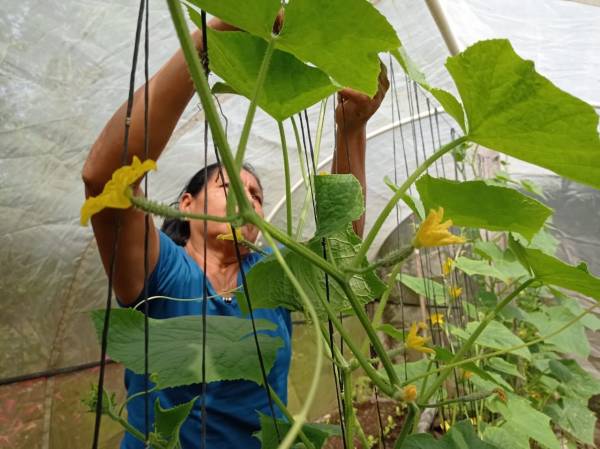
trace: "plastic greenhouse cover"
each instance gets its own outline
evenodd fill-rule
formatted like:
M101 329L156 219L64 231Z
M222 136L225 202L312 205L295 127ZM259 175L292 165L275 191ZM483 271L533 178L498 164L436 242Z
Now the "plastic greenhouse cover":
M84 193L79 173L91 144L115 109L126 99L138 2L122 0L95 0L52 2L0 0L0 209L3 218L0 224L0 290L4 295L0 320L0 380L98 360L98 345L86 312L103 306L106 295L106 281L90 228L81 228L77 220ZM600 105L600 53L596 44L600 41L600 8L562 0L494 1L454 0L441 2L457 40L463 46L491 36L509 37L518 52L535 61L539 70L565 90ZM591 271L600 275L600 200L599 193L516 162L512 166L521 176L534 177L549 189L550 204L557 209L555 221L561 233L563 255L569 260L575 255L589 261ZM380 0L375 4L395 26L404 45L434 85L452 90L452 84L442 65L449 52L424 2L405 0ZM11 447L60 447L68 447L49 439L49 426L61 432L59 422L71 419L57 397L79 390L57 376L56 381L40 380L0 387L0 410L6 410L14 398L21 401L14 414L42 427ZM193 99L159 163L159 170L150 177L150 196L161 201L172 202L185 182L202 164L202 112ZM369 124L368 194L367 227L390 195L382 179L385 174L394 180L392 139L399 139L400 128L392 128L391 95ZM268 214L282 197L282 168L277 127L267 115L258 113L246 157L258 170L266 191L265 209ZM153 73L178 46L165 2L150 2L150 69ZM220 101L228 120L228 135L236 142L248 102L227 94ZM395 65L402 119L416 114L408 108L405 78ZM331 103L323 137L321 161L331 154L333 143ZM407 124L401 128L408 145L409 165L413 165L421 154L413 150L413 136L420 131ZM427 118L421 122L428 153L432 151L432 138ZM442 113L440 120L441 141L449 138L451 125ZM294 181L301 177L293 145L290 160ZM390 218L373 252L397 224ZM13 424L0 421L0 447L6 432ZM311 126L317 123L318 105L308 111ZM275 214L274 223L281 223L281 212ZM426 108L425 97L421 97L422 113ZM301 204L302 190L294 196ZM294 141L288 128L288 142ZM94 374L85 378L93 383ZM600 342L595 343L596 358Z

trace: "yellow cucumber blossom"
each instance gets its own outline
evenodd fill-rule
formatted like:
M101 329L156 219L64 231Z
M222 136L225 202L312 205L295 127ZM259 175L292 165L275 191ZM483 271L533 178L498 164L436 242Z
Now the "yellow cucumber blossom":
M449 294L452 299L457 299L461 296L462 292L462 288L460 287L454 286L449 288Z
M405 341L405 345L406 349L412 349L420 352L427 353L434 353L434 350L425 346L424 345L428 342L429 338L419 336L417 333L418 331L418 327L417 323L412 323L409 332L406 337Z
M421 224L413 240L412 245L416 248L421 248L442 246L465 242L465 238L454 235L447 230L453 224L452 220L443 221L444 210L441 206L436 210L432 209L426 218Z
M105 185L101 194L97 196L86 199L81 209L80 216L80 222L82 226L86 226L89 221L90 217L106 208L112 208L125 209L129 208L132 204L127 194L129 187L146 173L151 170L156 170L156 164L153 160L147 159L143 163L134 155L131 165L121 167L114 172L111 179Z
M448 276L449 276L452 271L454 264L454 260L450 258L447 258L443 264L442 267L443 275L447 277Z
M411 384L409 384L403 388L404 398L405 402L412 402L416 400L417 396L417 389L415 385Z
M232 227L229 225L230 232L226 234L220 234L215 237L219 240L223 240L232 241L234 240ZM241 241L244 240L243 234L241 228L236 228L235 232L236 234L237 241Z
M443 326L444 322L445 322L444 315L441 313L435 313L430 316L430 320L432 325L436 325Z

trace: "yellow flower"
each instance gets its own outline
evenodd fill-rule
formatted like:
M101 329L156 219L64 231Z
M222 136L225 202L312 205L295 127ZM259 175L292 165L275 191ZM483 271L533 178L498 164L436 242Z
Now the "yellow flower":
M233 235L233 233L231 225L229 225L230 232L226 234L221 234L217 235L217 239L220 240L225 240L232 241L234 240ZM241 228L236 228L235 232L236 232L237 241L241 241L244 240L243 234Z
M451 425L448 420L444 420L442 424L442 427L444 431L448 432L450 430L451 426Z
M442 327L445 321L444 316L442 313L435 313L430 316L431 325L435 325L437 324Z
M468 380L472 378L473 374L473 372L468 370L464 370L462 375L463 379Z
M405 347L408 349L413 349L420 352L427 353L433 353L436 352L432 349L424 346L429 339L424 337L419 336L417 333L418 328L416 323L412 323L409 332L406 337L405 342Z
M442 246L458 243L464 243L465 239L461 237L454 235L447 230L452 224L452 220L448 220L442 223L444 212L444 208L440 207L436 210L431 210L426 218L421 224L414 238L412 243L415 248Z
M449 288L449 294L452 299L455 299L459 298L462 293L462 288L460 287L454 286Z
M407 402L412 402L416 400L417 396L417 389L415 385L411 384L409 384L403 388L404 396L404 400Z
M86 199L81 209L80 218L81 225L86 226L91 216L99 212L105 208L111 208L126 209L131 206L131 202L127 194L128 187L135 182L147 172L156 169L156 164L153 160L147 159L143 163L134 155L131 165L121 167L114 172L111 179L105 185L101 194L97 196Z
M443 274L444 276L448 276L451 272L453 268L454 262L454 260L450 258L447 258L443 264L442 267Z
M428 328L427 324L423 321L419 321L417 324L418 329L421 330L427 330Z

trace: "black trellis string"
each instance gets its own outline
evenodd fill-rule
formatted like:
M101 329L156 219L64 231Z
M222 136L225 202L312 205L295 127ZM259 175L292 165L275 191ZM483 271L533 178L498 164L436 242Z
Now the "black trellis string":
M340 421L340 427L342 435L342 442L344 449L347 449L344 417L342 412L344 400L341 396L341 392L343 392L343 384L342 375L332 359L332 372L334 380L334 386L336 394L336 399ZM309 148L313 169L313 177L316 176L316 169L317 169L308 120L308 115L306 109L303 114L306 121L306 127L309 138ZM302 138L308 175L310 181L310 168L303 123L303 118L301 112L298 115L300 121L302 133ZM333 356L334 350L334 334L332 321L328 317L328 333L330 349ZM315 193L312 186L312 182L309 182L309 190L313 206L315 225L318 226L318 217L316 211ZM327 273L324 273L326 300L329 304L331 302L330 295L329 277ZM321 241L323 258L327 261L326 241L324 237ZM335 101L334 103L334 112L335 110Z
M418 124L420 138L424 161L428 158L426 150L422 119L421 118L419 98L419 89L417 83L413 81L412 84L414 93ZM424 281L425 282L426 298L426 305L429 321L429 329L433 339L436 335L431 317L431 311L432 307L428 292L428 283ZM425 269L428 273L432 273L430 257L429 258L430 253L428 249L423 249L425 260ZM437 303L437 298L433 289L433 285L431 285L433 304L433 310L435 314L439 316L439 311ZM446 407L440 407L440 412L444 421L446 421ZM441 344L441 330L438 326L437 333L438 340ZM423 268L422 253L420 250L419 255L421 267ZM435 360L434 364L436 368L439 368L439 362ZM436 175L439 175L436 162L435 167ZM441 394L443 390L441 386L437 394ZM429 172L431 167L428 167L427 172ZM432 149L435 150L435 143Z
M120 215L117 215L115 219L114 237L108 279L108 287L101 343L101 350L99 376L97 386L97 392L94 431L92 449L98 448L101 423L106 357L112 300L112 292L120 227ZM140 0L135 39L132 67L130 77L129 93L125 121L124 140L122 162L123 166L127 161L128 151L129 133L134 92L135 78L143 14L145 4L145 0Z
M201 371L201 448L206 449L207 423L208 418L206 406L207 383L206 380L206 355L207 321L208 291L207 264L207 249L208 221L204 220L203 235L204 240L203 251L203 286L202 317L202 348ZM201 60L205 75L208 79L209 73L206 13L203 9L201 12L202 43ZM204 122L204 134L203 138L204 158L204 184L206 193L208 186L208 170L206 170L208 163L208 135L209 129L208 122L205 115ZM204 198L203 209L204 214L208 215L208 196L205 192Z
M148 250L149 246L149 225L150 215L147 213L144 214L144 290L143 294L144 302L144 412L145 430L144 434L146 447L148 444L150 423L149 408L149 305L148 300L149 254ZM144 88L144 159L147 160L149 156L149 53L149 0L144 0L145 6L145 27L144 50L144 77L145 81ZM148 196L148 177L144 176L144 194L147 199Z
M272 418L279 444L282 441L275 413L274 404L271 394L270 388L258 337L250 294L244 269L235 227L231 225L231 227L237 262L239 267L244 293L247 303L252 326L254 339L263 382L265 389ZM206 19L205 12L202 10L203 17L202 22L202 27L204 48L204 65L207 76L209 68L208 55L208 46L206 28ZM224 181L223 171L218 151L216 144L214 147L218 170L218 176ZM227 189L224 182L222 182L223 189L226 200L228 196ZM206 428L203 428L203 438L205 438ZM205 253L206 251L206 237L205 239ZM202 302L206 305L206 300ZM207 284L205 281L205 289ZM205 445L202 449L206 449ZM206 270L204 272L206 276Z

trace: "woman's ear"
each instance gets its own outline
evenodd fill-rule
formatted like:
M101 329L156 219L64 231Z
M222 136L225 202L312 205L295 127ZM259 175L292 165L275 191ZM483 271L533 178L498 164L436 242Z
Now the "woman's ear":
M179 203L179 209L182 211L186 212L190 212L191 208L194 198L191 194L186 192L182 196Z

